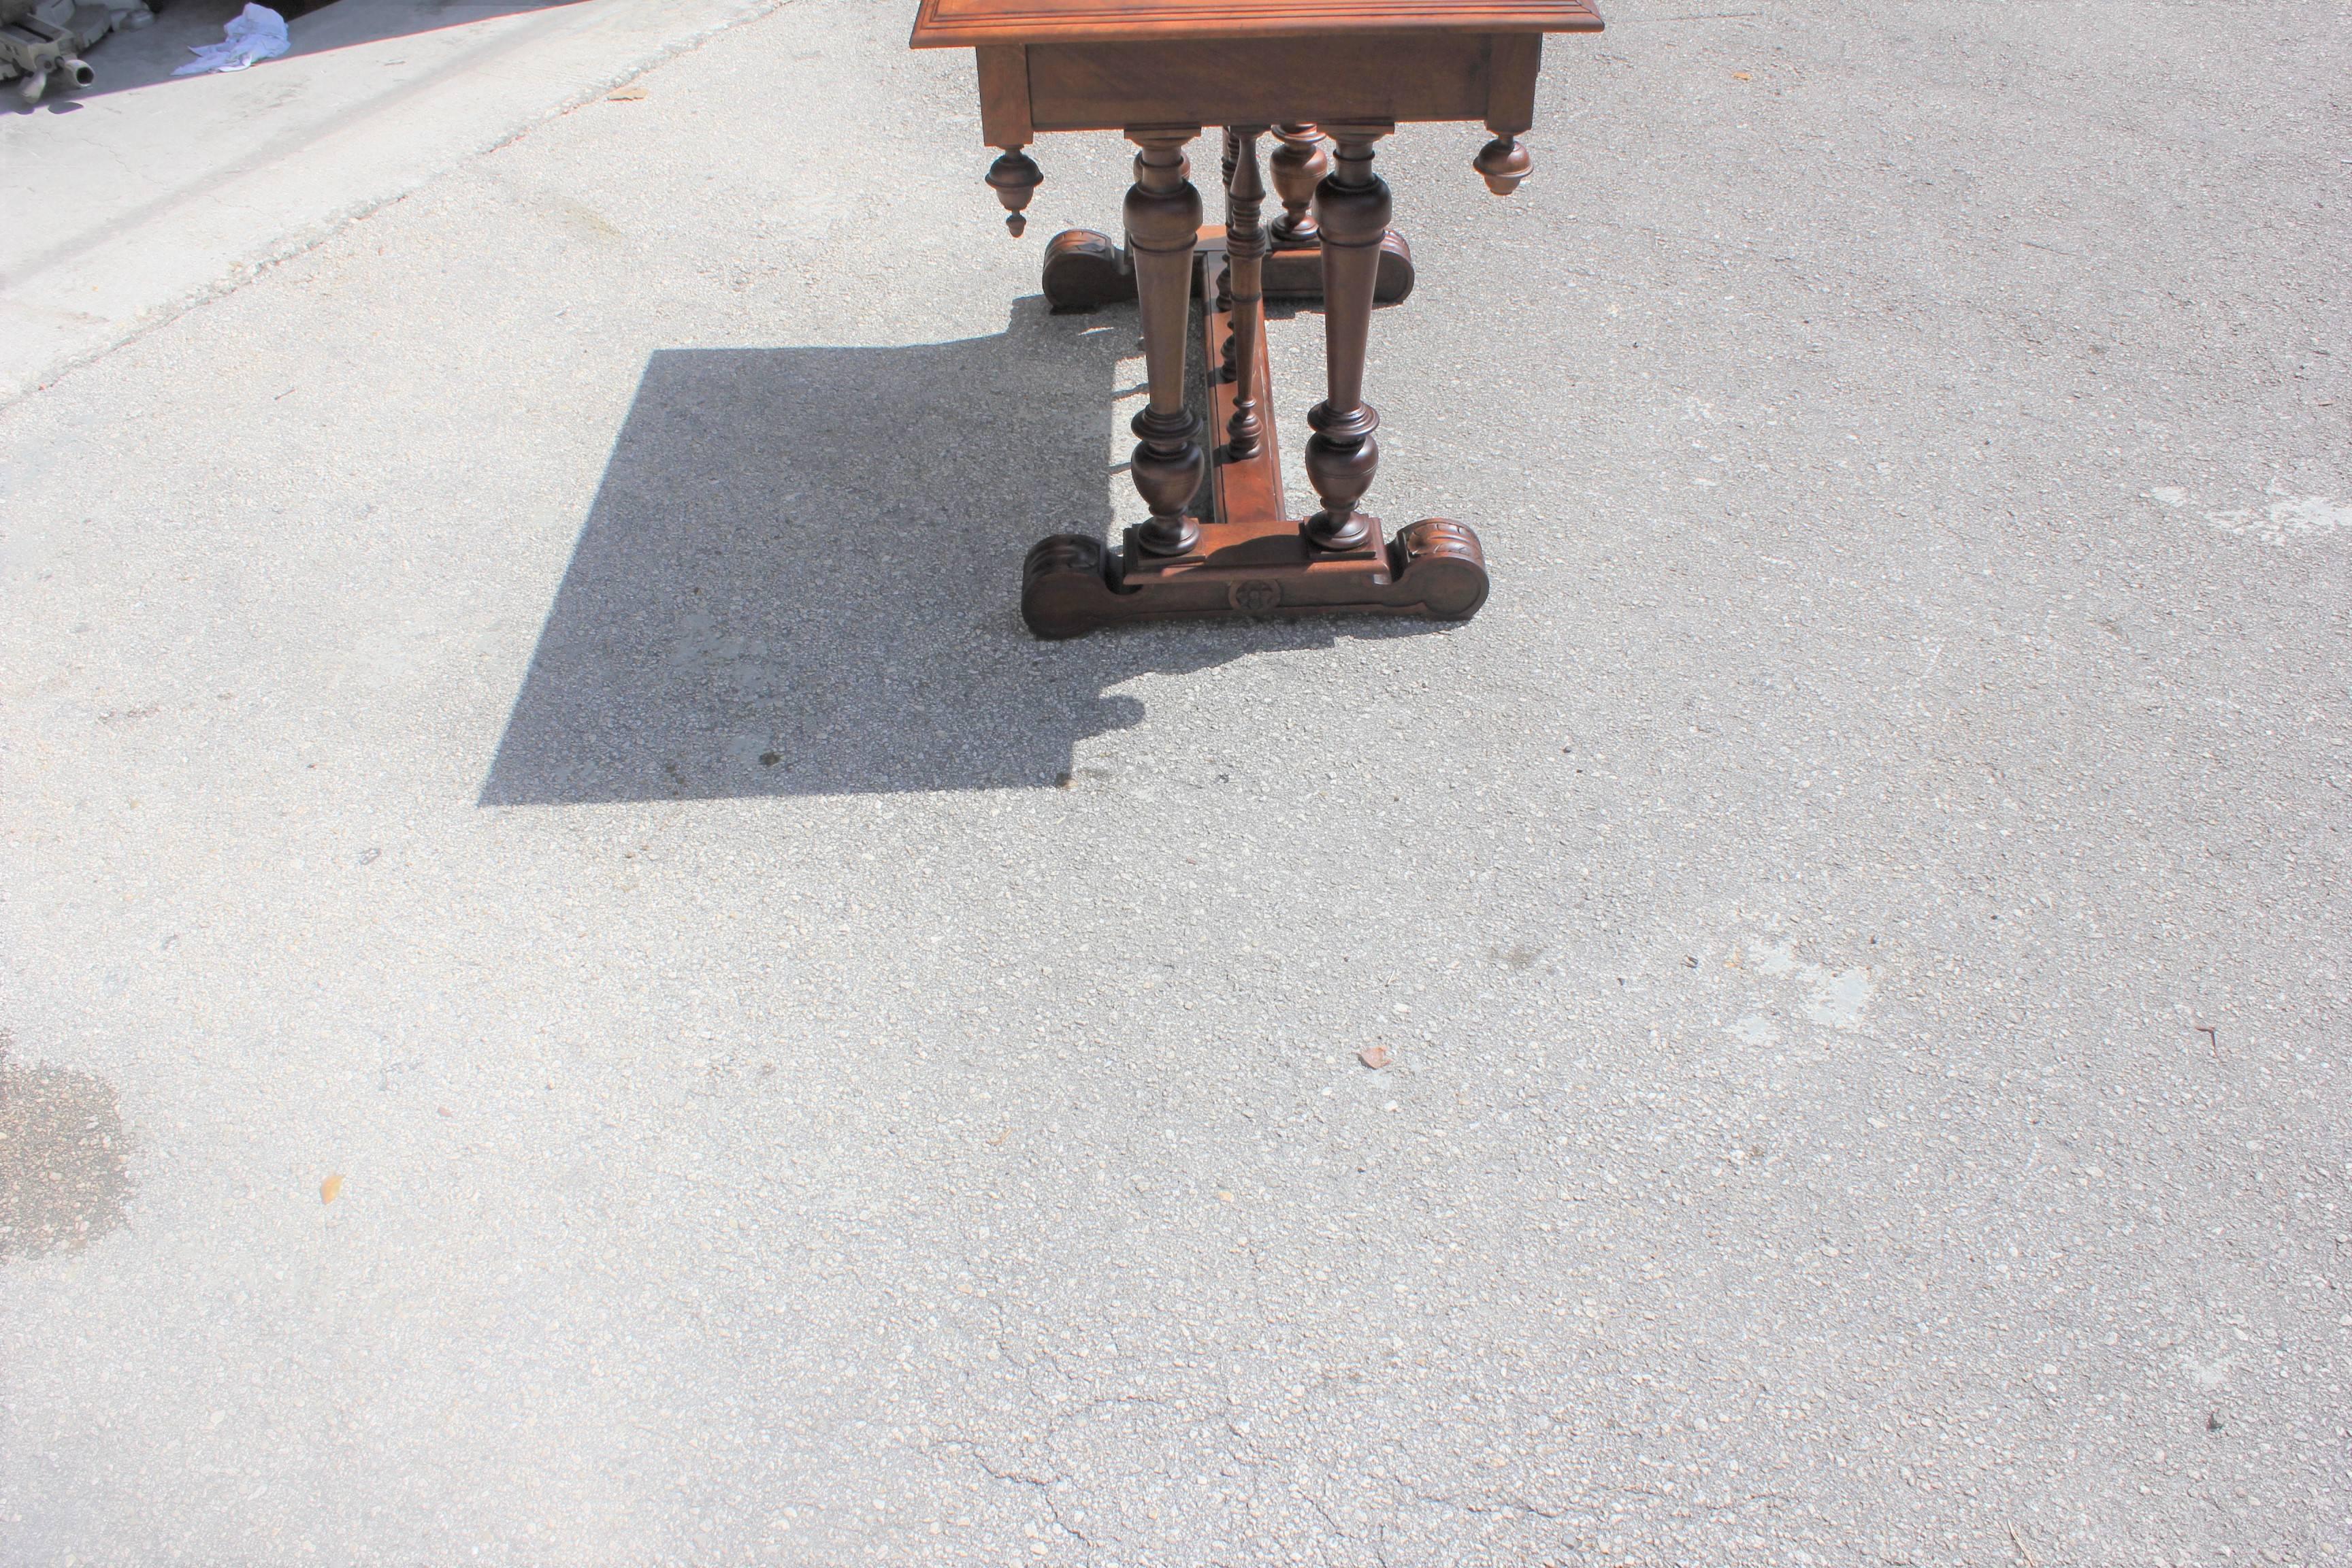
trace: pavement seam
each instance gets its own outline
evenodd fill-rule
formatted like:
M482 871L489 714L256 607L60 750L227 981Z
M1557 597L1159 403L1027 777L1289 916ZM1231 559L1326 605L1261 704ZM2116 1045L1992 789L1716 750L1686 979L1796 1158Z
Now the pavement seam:
M157 306L112 341L63 359L40 381L15 393L0 391L1 415L206 304L233 294L277 267L315 250L353 225L432 187L623 85L663 67L736 28L760 21L793 4L795 0L752 0L756 8L665 45L656 53L607 74L531 116L495 139L460 153L451 162L404 188L353 203L322 219L294 228L257 255L241 262L218 278Z

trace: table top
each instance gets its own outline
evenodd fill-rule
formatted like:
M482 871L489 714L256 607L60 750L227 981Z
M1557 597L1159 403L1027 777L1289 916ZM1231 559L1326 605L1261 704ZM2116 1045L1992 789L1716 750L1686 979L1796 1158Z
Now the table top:
M1388 33L1598 32L1603 24L1591 0L922 0L910 44L921 47Z

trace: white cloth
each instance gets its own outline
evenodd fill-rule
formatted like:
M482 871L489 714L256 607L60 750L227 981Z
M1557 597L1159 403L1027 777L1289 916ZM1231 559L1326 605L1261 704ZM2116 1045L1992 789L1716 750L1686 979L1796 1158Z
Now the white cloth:
M227 23L223 43L192 47L196 59L175 69L176 76L245 69L257 61L284 55L290 47L287 20L278 13L259 4L247 4L240 15Z

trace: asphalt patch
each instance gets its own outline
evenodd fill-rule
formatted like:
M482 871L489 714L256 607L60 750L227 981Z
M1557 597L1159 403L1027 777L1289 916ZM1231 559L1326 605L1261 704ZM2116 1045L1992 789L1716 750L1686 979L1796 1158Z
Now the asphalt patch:
M0 1260L79 1249L91 1240L126 1224L131 1187L126 1161L127 1144L112 1085L93 1075L49 1065L20 1065L11 1059L13 1037L0 1031Z

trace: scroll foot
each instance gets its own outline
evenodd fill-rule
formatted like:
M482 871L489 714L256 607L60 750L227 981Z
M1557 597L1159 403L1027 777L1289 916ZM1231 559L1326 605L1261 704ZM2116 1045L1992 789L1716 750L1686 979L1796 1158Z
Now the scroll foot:
M1419 603L1424 613L1436 619L1468 620L1488 597L1489 582L1480 543L1470 527L1446 518L1421 520L1400 532L1391 549L1400 597Z
M1117 606L1107 575L1105 550L1100 541L1077 534L1053 534L1032 546L1024 562L1021 615L1032 633L1042 639L1057 640L1082 636L1108 623Z
M1122 248L1108 237L1093 230L1073 229L1057 234L1047 245L1042 270L1042 289L1053 312L1061 313L1090 311L1110 303L1132 300L1137 297L1134 273Z

